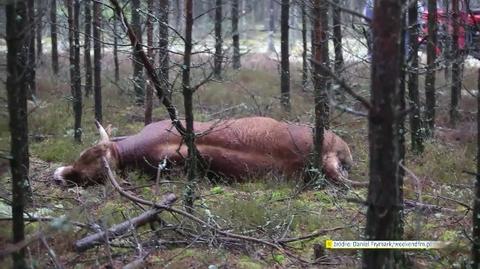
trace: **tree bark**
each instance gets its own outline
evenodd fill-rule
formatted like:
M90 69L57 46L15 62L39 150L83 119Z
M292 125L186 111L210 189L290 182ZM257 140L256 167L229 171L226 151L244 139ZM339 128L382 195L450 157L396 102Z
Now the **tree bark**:
M369 111L370 179L367 202L367 221L365 233L366 240L400 240L402 236L402 212L403 198L401 190L402 186L402 179L399 172L399 164L401 156L401 148L398 128L401 109L401 92L399 88L399 80L401 60L401 50L400 41L403 22L402 15L402 1L392 0L375 0L374 13L372 24L374 40L372 54L372 86L371 103L372 107ZM402 255L397 251L389 250L365 250L363 254L363 268L392 268L403 263L401 259Z
M101 37L101 23L102 16L101 3L94 1L93 6L93 14L94 18L93 20L94 58L94 94L95 118L98 122L103 123L102 102L102 95L101 74L102 66Z
M420 99L418 85L418 66L419 62L418 55L418 33L419 29L418 22L418 5L416 0L410 6L408 10L409 47L410 49L409 58L411 59L409 71L408 87L409 93L409 105L413 109L410 115L410 119L411 147L413 152L418 154L423 152L424 148L423 143L423 129L420 111Z
M43 17L45 6L43 1L39 1L38 5L36 9L36 18L37 22L36 27L37 28L36 35L36 54L38 65L42 65L43 49L42 39L43 21Z
M58 58L57 37L57 25L56 8L57 10L56 0L51 0L50 15L51 25L50 23L51 39L51 47L52 67L54 74L58 74L59 68Z
M35 20L35 7L34 0L27 0L27 10L29 27L28 29L29 33L28 35L29 43L28 66L27 64L28 72L27 70L28 76L27 80L29 87L29 94L31 99L35 99L36 94L36 68L35 39L35 27L36 29Z
M152 16L154 11L153 0L147 0L148 12L146 23L147 39L147 55L150 62L154 62L153 45L153 20ZM144 121L144 125L149 125L152 121L153 99L153 88L151 84L147 82L146 87L145 102Z
M114 72L115 80L117 83L120 79L119 76L119 68L118 49L118 29L117 25L118 25L116 12L113 16L114 16L113 25L113 47L114 67Z
M134 46L133 51L133 79L134 85L135 101L137 105L144 105L144 94L145 96L144 90L145 82L143 76L143 66L139 57L138 52ZM142 43L142 38L141 19L139 11L140 7L140 0L131 0L131 9L132 14L131 20L133 29L140 43Z
M196 179L197 163L194 144L195 140L194 128L193 124L194 120L193 107L193 90L190 84L191 53L192 51L192 30L193 26L192 5L192 0L185 0L185 14L186 18L185 31L185 36L184 57L182 77L182 83L184 102L185 115L186 131L184 135L185 142L188 148L188 153L186 161L187 177L188 183L186 187L184 204L187 211L192 212L193 210L194 196L194 191L196 183Z
M435 107L436 103L435 90L435 80L436 76L435 67L437 43L437 0L428 0L428 27L427 50L427 70L425 80L425 103L426 101L425 110L425 133L426 137L433 137L434 133L435 123Z
M160 0L160 14L159 18L160 22L159 29L159 77L161 85L165 92L171 97L169 78L170 61L169 58L169 17L169 8L170 10L169 0Z
M26 79L27 69L28 49L29 41L27 37L28 33L27 15L26 6L24 1L14 1L5 6L6 16L7 67L7 83L6 81L9 117L9 124L11 136L11 154L10 165L12 180L12 221L13 243L17 243L25 240L24 211L27 199L29 162L27 108L27 101L28 91ZM25 259L25 249L22 249L12 254L13 264L13 268L28 268Z
M221 73L223 57L222 50L223 43L222 34L222 22L223 18L222 9L222 4L223 6L222 0L216 0L215 15L215 47L214 72L217 79L221 79Z
M308 82L308 75L307 50L307 12L306 5L305 1L301 2L302 24L302 45L303 49L302 54L302 83L303 89L305 92Z
M477 172L475 184L475 196L473 204L472 221L473 225L472 238L472 268L480 268L480 95L477 93L477 157ZM480 91L480 69L479 67L477 77L477 87L479 93Z
M337 74L340 74L343 68L344 64L343 54L342 39L342 28L341 11L339 7L340 3L340 0L334 0L335 5L332 5L332 10L333 32L333 43L335 56L334 65L334 69Z
M232 0L232 8L231 12L232 22L232 29L233 51L233 55L232 64L234 69L238 69L241 67L240 56L239 32L238 28L239 14L239 0Z
M85 78L85 96L89 97L92 92L93 83L92 78L92 65L90 52L91 48L91 39L90 41L92 26L91 5L91 1L84 1L84 21L85 19L84 28L84 56Z
M329 104L327 88L328 82L328 75L318 64L322 64L324 68L329 68L328 41L328 2L324 0L314 0L313 4L312 17L312 56L317 64L315 64L312 69L312 76L314 87L315 116L314 143L314 164L318 171L322 171L322 157L324 130L329 128Z
M70 76L72 97L73 101L74 123L74 140L81 143L82 130L81 129L82 107L81 81L80 70L80 59L79 28L79 0L66 0L65 2L67 6L69 32L68 36L69 40L69 50L70 54L69 58L70 62Z
M289 18L290 0L282 0L281 3L281 100L281 104L284 111L290 112L291 108L290 101L290 76L289 53Z
M461 72L460 61L461 55L458 42L459 34L459 22L460 24L459 15L459 4L458 0L452 0L452 50L452 55L453 59L452 66L452 80L451 93L450 116L450 123L454 128L458 121L460 116L459 111L459 101L461 93L461 84L462 86L461 77Z

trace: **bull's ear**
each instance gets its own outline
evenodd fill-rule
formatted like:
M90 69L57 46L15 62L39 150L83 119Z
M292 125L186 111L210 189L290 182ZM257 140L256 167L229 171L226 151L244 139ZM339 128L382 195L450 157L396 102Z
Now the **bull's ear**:
M106 132L110 138L111 135L112 137L112 124L108 124L106 128L105 127Z
M98 121L95 121L96 126L98 131L99 131L100 137L99 144L104 144L109 142L110 141L109 136L107 132L103 127Z

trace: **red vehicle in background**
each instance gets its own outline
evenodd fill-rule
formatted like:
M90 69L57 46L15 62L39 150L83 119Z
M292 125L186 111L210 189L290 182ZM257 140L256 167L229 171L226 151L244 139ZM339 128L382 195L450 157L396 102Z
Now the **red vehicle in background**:
M469 3L471 4L467 8L467 1L463 0L459 0L459 11L458 18L459 24L458 41L459 48L468 54L476 58L480 59L480 4ZM438 44L437 52L440 53L444 52L444 48L447 47L450 42L453 30L452 10L450 5L447 14L445 6L444 8L441 3L437 3L437 6ZM421 16L421 24L423 35L420 39L423 45L426 43L426 37L428 33L428 11L425 9Z

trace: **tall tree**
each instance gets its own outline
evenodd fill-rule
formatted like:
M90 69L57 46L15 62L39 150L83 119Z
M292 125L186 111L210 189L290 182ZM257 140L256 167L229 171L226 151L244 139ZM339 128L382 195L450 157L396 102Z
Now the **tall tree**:
M324 130L329 128L329 104L327 88L328 82L328 73L326 73L324 69L329 68L328 39L328 4L327 0L313 0L313 9L311 13L312 23L312 56L315 62L315 64L312 69L312 76L314 87L315 116L314 139L314 163L317 167L319 171L321 171ZM323 65L322 69L319 65Z
M117 17L116 12L113 16L113 47L114 67L114 72L115 80L117 83L120 79L119 63L118 54L118 37L117 28L118 23L117 21Z
M217 79L221 79L221 73L223 57L222 48L223 44L222 33L222 22L223 18L222 9L222 4L223 6L222 0L216 0L215 13L215 44L214 67L214 72Z
M477 163L477 171L475 185L475 191L474 189L475 196L473 204L472 221L473 225L472 238L472 264L471 268L475 268L476 269L480 268L480 94L477 94L477 157L476 155ZM477 77L477 87L479 93L480 91L480 69L479 67Z
M24 210L26 205L28 184L28 175L29 167L27 109L27 97L28 91L26 82L27 52L29 43L28 36L28 30L26 6L24 1L11 1L5 6L6 16L7 67L7 83L6 81L8 103L10 134L11 132L11 154L10 165L12 180L12 217L13 243L17 243L25 240ZM13 264L13 268L27 268L25 257L25 249L23 248L12 254Z
M94 55L94 93L95 119L101 123L103 121L102 106L102 97L101 74L101 62L102 58L101 45L101 24L102 16L101 3L97 1L94 1L93 6L93 33Z
M85 96L89 96L92 91L92 87L93 82L92 77L92 67L90 51L91 49L91 39L90 41L92 25L91 6L91 1L84 1L84 21L85 19L84 28L84 56L85 78Z
M38 64L41 64L43 55L42 37L43 29L43 19L45 7L44 1L39 1L37 6L36 9L36 22L37 20L36 29L37 29L36 34L36 55Z
M159 77L161 85L165 92L170 92L169 73L170 64L169 55L169 11L170 7L169 4L169 0L160 0L159 29Z
M458 121L460 115L458 109L459 101L461 93L461 84L462 86L461 77L461 56L458 39L459 39L460 16L459 15L459 0L452 0L452 55L453 59L452 66L452 78L451 93L450 116L450 121L451 125L455 127Z
M340 0L335 0L332 6L333 36L333 43L335 55L334 65L334 69L337 74L341 71L344 65L343 53L342 40L342 25L340 5Z
M301 1L301 5L302 27L302 48L303 46L302 55L302 85L304 90L305 90L308 83L308 73L307 52L308 52L307 45L307 10L305 1Z
M239 32L238 26L239 18L239 0L232 0L232 7L231 11L232 23L232 28L233 50L233 58L232 60L234 69L238 69L241 67L240 56Z
M57 25L56 8L57 10L56 0L51 0L50 12L50 16L51 24L50 22L51 40L51 51L52 63L52 67L54 74L58 74L59 68L58 58L57 37Z
M187 178L188 182L185 197L185 206L188 212L192 212L193 208L195 183L196 179L197 163L195 148L194 118L193 109L193 88L191 87L190 74L191 63L192 43L192 30L193 26L192 5L192 0L185 0L185 16L186 20L184 42L185 40L184 49L184 56L182 78L182 83L184 103L185 115L186 131L184 135L185 142L188 148L188 153L186 162L187 168Z
M80 5L79 0L66 0L69 31L68 30L69 48L70 74L71 88L73 104L74 120L74 137L76 142L81 142L82 131L81 127L82 111L81 77L80 72L80 60L79 27L79 13Z
M281 3L281 103L283 110L287 112L291 110L290 103L290 78L289 55L289 18L290 0L282 0Z
M427 70L425 80L425 135L428 137L433 137L434 132L435 118L435 106L436 102L435 93L435 63L436 59L437 37L437 0L428 0L428 25L427 48Z
M27 0L27 8L29 28L28 27L29 33L28 37L30 42L29 46L28 68L27 72L28 74L27 82L28 80L30 98L35 98L36 94L36 69L35 65L36 65L35 42L35 27L36 29L35 20L35 7L34 0Z
M147 40L147 55L150 62L154 62L153 43L153 20L152 16L154 7L153 0L147 0L147 8L148 14L146 22ZM146 89L145 100L144 123L146 126L152 122L153 98L153 88L151 84L147 82Z
M401 149L398 128L398 122L401 102L400 98L399 81L401 58L401 50L400 43L402 24L402 1L394 0L376 0L374 6L374 14L372 23L374 40L372 54L372 66L371 83L372 87L371 98L371 107L369 114L370 181L367 200L367 221L365 235L367 240L398 240L402 238L402 211L403 199L401 189L402 180L399 171L400 154ZM365 250L363 254L363 268L394 268L398 264L402 264L396 251L388 250Z
M423 129L420 111L420 99L418 85L418 66L419 62L418 57L418 37L419 33L418 18L418 8L417 1L413 1L408 9L409 41L410 52L409 56L410 62L408 85L409 95L409 104L413 109L410 115L411 147L413 152L418 153L422 153L424 148L423 143Z
M144 101L144 88L145 82L143 76L143 66L139 57L138 51L133 46L133 79L134 85L135 101L137 105L143 105ZM142 43L142 32L140 12L140 0L131 0L131 16L132 26L135 33L140 43Z

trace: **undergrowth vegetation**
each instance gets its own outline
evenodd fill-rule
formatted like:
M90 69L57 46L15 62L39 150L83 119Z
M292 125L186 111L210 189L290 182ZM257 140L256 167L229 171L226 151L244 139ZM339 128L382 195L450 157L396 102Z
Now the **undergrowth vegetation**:
M217 183L204 180L198 184L195 212L203 218L236 232L254 236L271 238L300 236L324 229L338 227L342 228L311 239L293 244L304 257L312 258L314 244L324 244L325 239L362 239L366 208L361 204L366 198L367 189L353 189L327 185L324 189L313 186L305 188L301 179L272 178L252 179L246 182ZM83 142L77 145L73 140L73 117L67 75L55 78L46 67L38 69L38 100L30 105L29 126L30 130L31 178L34 199L29 208L33 215L66 216L70 220L82 223L101 223L105 228L139 214L141 208L121 198L109 184L83 189L62 190L50 182L53 170L60 165L72 162L82 150L96 143L98 136L93 120L93 98L85 98L83 121ZM462 268L469 254L469 242L465 234L470 232L470 217L462 203L471 204L472 194L472 178L463 171L475 171L475 147L474 143L449 139L448 135L440 139L428 140L424 153L418 156L408 151L404 165L410 172L405 175L404 198L454 209L455 213L439 211L421 212L413 208L406 208L405 223L405 239L443 240L452 242L449 247L438 251L409 251L407 255L415 266L435 268ZM195 95L195 120L207 120L254 115L263 115L285 120L311 123L313 118L312 93L301 89L298 76L293 78L292 111L288 116L281 111L279 104L279 77L276 70L256 70L245 69L238 71L227 70L221 83L213 81L200 88ZM148 259L152 266L162 266L170 268L207 267L213 264L230 268L259 268L296 265L280 253L256 246L219 246L212 242L200 241L196 244L165 245L152 253ZM143 109L134 105L126 66L121 81L112 84L111 71L105 71L103 93L104 125L112 124L114 137L136 133L143 125ZM105 245L91 250L81 257L75 255L71 243L87 232L70 225L66 231L58 231L49 235L51 246L62 259L89 266L105 264L112 257L117 262L132 260L126 250L135 249L133 242L116 242L109 252L104 251ZM331 128L347 141L352 151L355 163L350 178L360 181L368 181L368 133L366 119L335 111L332 115ZM156 187L149 179L131 172L126 178L135 186L149 186L131 190L147 199L158 200L165 191L172 191L182 198L184 185L171 183ZM359 263L360 251L330 251L329 255L337 258L338 265L345 268ZM31 246L32 258L38 268L48 267L50 261L40 243ZM8 153L9 145L8 120L3 113L0 123L0 151ZM208 232L193 224L185 224L175 216L163 213L162 218L173 225L190 225L191 234ZM469 107L471 96L463 96L464 124L473 124L468 114L473 108ZM166 119L165 109L155 100L154 119ZM182 99L178 84L174 93L174 100L182 115ZM0 244L8 236L9 224L0 227ZM152 228L139 229L138 236L148 239L152 234ZM474 78L465 76L465 87L474 88ZM9 174L3 174L0 184L10 186ZM174 231L162 231L162 237L175 239ZM183 175L172 175L170 179L176 182L184 181ZM439 91L440 104L444 103L448 95ZM33 231L39 227L39 223L31 223L27 229ZM0 188L1 194L8 194L9 188ZM360 84L358 89L368 89L368 85ZM350 105L358 108L354 101L345 101ZM0 93L5 94L2 83Z

